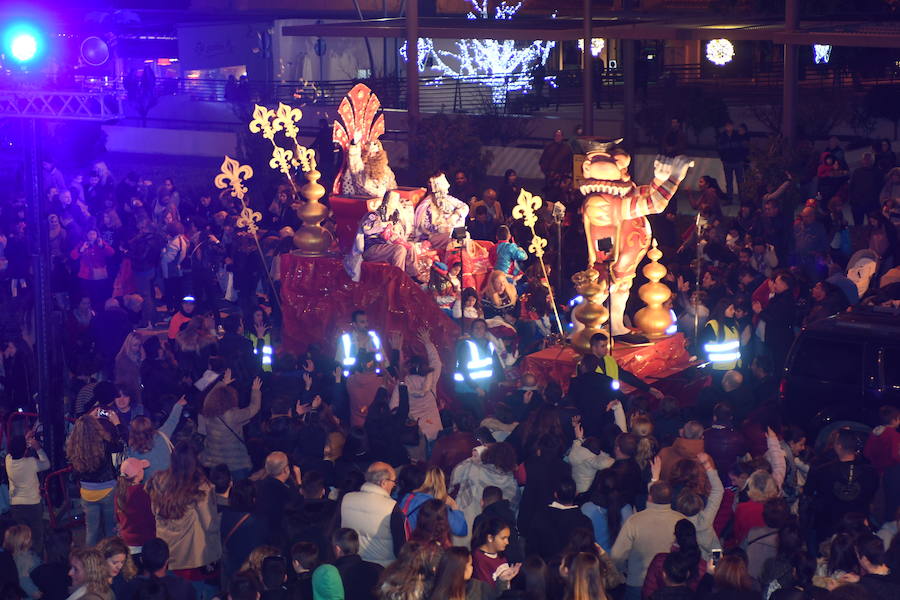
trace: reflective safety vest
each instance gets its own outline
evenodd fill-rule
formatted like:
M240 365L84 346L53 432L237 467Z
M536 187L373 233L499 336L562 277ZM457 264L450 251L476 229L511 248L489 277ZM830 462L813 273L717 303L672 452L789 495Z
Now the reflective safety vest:
M604 355L602 358L602 364L595 369L595 372L601 374L608 376L611 380L611 388L614 390L619 390L621 386L619 378L619 366L613 357L609 355Z
M740 366L740 340L737 328L721 324L715 320L711 320L707 323L712 329L715 337L713 341L706 343L703 348L712 369L717 370L731 370Z
M488 342L488 352L482 356L478 344L471 340L465 340L466 345L469 353L469 360L464 363L461 359L457 359L457 366L454 375L454 380L458 391L468 392L472 392L462 372L467 372L470 378L473 382L490 381L494 375L494 357L495 349L492 343Z
M359 350L356 346L355 336L350 333L343 333L340 339L341 344L339 352L341 357L340 361L343 369L343 373L345 377L349 377L351 371L357 362L357 355ZM380 366L383 362L383 357L380 339L375 331L369 330L368 334L375 352L374 356L376 361Z
M254 333L250 333L249 338L253 344L253 354L261 358L261 363L263 371L267 372L271 372L273 363L274 354L270 333L267 332L262 338L257 337Z

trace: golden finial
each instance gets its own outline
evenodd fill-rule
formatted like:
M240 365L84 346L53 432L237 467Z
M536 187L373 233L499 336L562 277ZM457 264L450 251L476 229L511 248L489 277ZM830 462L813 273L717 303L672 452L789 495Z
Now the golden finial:
M656 239L653 239L651 249L646 255L651 261L641 269L648 281L638 289L638 295L647 305L635 314L635 323L648 338L653 339L665 336L672 323L671 312L662 306L671 296L671 291L667 285L661 283L661 279L667 274L667 268L657 261L664 255L658 248Z

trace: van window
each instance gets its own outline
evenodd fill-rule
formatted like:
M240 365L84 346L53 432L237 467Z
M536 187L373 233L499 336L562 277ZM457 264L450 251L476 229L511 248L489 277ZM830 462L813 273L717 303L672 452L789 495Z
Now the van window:
M900 392L900 346L884 346L884 369L885 385L888 391Z
M862 361L864 354L862 343L831 338L826 339L803 336L800 340L790 372L792 376L807 378L822 382L845 385L857 385L861 382L863 370Z

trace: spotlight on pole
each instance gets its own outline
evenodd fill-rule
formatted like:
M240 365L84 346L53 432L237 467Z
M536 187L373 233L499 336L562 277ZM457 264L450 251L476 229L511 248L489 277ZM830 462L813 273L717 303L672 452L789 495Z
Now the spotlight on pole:
M3 54L21 65L32 63L39 58L43 50L44 44L43 36L39 30L31 25L17 24L7 28L3 34Z

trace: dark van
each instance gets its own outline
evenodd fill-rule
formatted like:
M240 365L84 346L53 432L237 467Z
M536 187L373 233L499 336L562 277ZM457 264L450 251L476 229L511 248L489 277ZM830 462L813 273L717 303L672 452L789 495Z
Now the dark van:
M871 426L879 425L878 408L886 404L900 405L900 314L895 310L888 312L869 309L840 314L815 323L804 329L795 341L788 356L780 391L786 418L789 422L804 428L811 434L815 434L831 421L855 421Z

